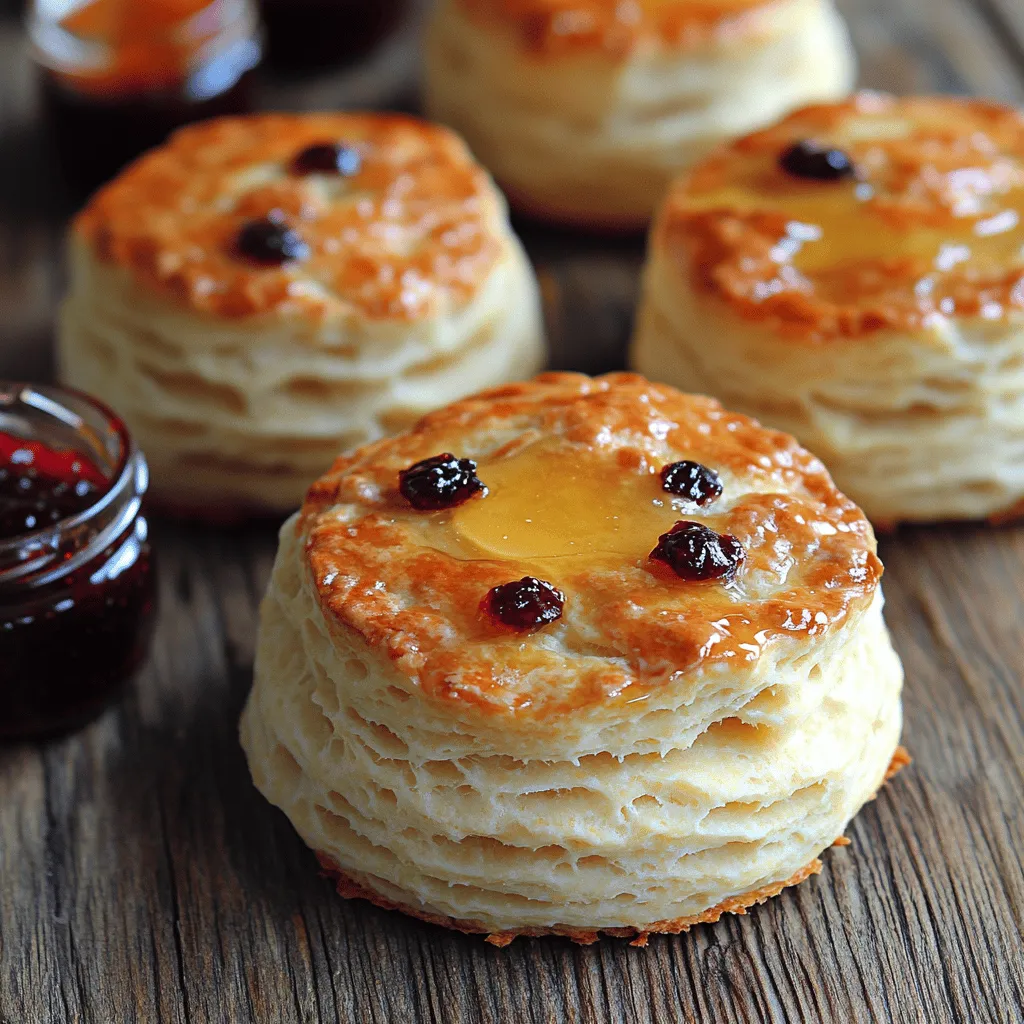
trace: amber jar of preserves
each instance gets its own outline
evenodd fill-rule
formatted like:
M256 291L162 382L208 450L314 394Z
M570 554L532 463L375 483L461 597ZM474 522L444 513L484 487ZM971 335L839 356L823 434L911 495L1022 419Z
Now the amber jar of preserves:
M147 463L116 415L88 397L63 389L0 382L0 741L45 736L76 728L100 712L119 692L146 655L154 609L155 585L153 561L143 503L148 481Z
M86 193L113 176L134 157L165 140L177 126L207 117L247 112L253 105L253 73L262 55L261 31L254 0L59 0L34 0L28 11L28 29L41 79L43 112L63 174L77 193Z

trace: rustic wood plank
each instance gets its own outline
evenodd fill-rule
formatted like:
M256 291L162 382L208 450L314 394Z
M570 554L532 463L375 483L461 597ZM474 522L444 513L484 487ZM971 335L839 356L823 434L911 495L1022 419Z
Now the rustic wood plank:
M906 741L918 759L851 826L852 846L827 853L825 873L749 914L636 950L616 940L583 949L561 940L518 942L505 951L367 906L338 900L283 816L266 805L250 784L235 733L237 715L249 684L257 607L276 544L272 527L225 532L161 522L154 534L161 557L161 616L152 659L126 700L81 734L54 745L0 749L0 1024L203 1022L557 1022L980 1022L1021 1020L1024 1001L1024 715L1021 708L1024 530L969 527L905 530L883 542L889 620L907 668ZM24 51L10 20L0 23L0 374L48 375L50 319L61 288L60 238L66 214L35 127ZM862 81L877 87L990 93L1016 102L1024 98L1019 0L841 0L863 55ZM620 365L634 301L643 242L583 239L520 224L541 276L556 365L598 372ZM389 73L380 82L405 83L392 94L406 102L408 77ZM318 106L326 94L309 93L301 103ZM269 102L301 102L278 91Z
M994 33L1001 41L1003 47L1011 56L1018 68L1024 69L1024 7L1016 0L972 0L982 16L988 21Z
M1014 103L1024 102L1023 68L1006 48L1007 40L984 15L973 0L836 0L847 19L861 60L861 85L902 93L922 92L975 93Z

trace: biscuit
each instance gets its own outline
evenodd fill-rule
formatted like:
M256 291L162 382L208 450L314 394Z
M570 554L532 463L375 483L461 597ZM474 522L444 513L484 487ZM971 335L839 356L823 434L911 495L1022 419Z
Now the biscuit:
M424 99L431 116L458 129L518 208L542 218L600 229L633 230L644 227L673 177L724 140L757 128L808 102L837 99L850 92L855 63L844 25L829 0L665 0L659 3L623 3L618 0L440 0L427 35Z
M282 512L298 507L307 485L329 466L340 448L354 447L410 425L428 410L483 387L533 375L544 361L537 282L522 249L509 228L504 200L458 138L447 129L405 117L375 114L274 114L208 122L184 129L99 192L75 221L70 241L71 285L58 330L61 379L106 400L125 419L149 458L157 500L207 514L235 510ZM249 249L252 231L269 250Z
M861 505L875 524L998 516L1016 508L1024 495L1024 248L1024 116L992 102L941 97L895 98L866 93L842 104L809 108L723 149L675 183L652 233L631 363L651 378L714 395L730 406L794 435L826 462L839 487ZM801 179L785 169L779 155L805 149L808 140L848 165L834 180Z
M413 430L342 457L310 490L303 510L284 525L260 624L252 691L240 724L254 783L289 818L346 895L355 895L503 943L516 934L561 933L589 942L601 931L642 938L741 910L818 870L818 859L885 779L900 737L902 671L884 625L874 535L860 511L836 490L821 464L792 441L718 405L630 375L547 374L462 401L423 419ZM650 555L682 519L732 557L700 581ZM445 453L452 507L420 508L423 460ZM697 474L704 504L665 490L661 472L676 463ZM501 595L531 578L535 584L518 605Z

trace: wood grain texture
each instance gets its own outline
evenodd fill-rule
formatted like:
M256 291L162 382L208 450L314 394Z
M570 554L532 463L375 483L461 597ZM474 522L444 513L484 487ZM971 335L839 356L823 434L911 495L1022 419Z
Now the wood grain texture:
M220 532L158 521L154 533L161 560L160 623L151 660L126 701L84 732L58 744L0 749L0 1024L161 1024L319 1022L469 1024L744 1022L1006 1022L1024 1019L1024 681L1024 528L905 529L883 542L889 620L907 670L905 740L916 759L852 824L852 845L827 853L824 873L750 913L637 949L615 940L582 949L560 940L518 941L505 950L336 897L290 826L251 787L236 737L236 719L250 682L256 610L277 542L272 527ZM50 323L62 285L59 242L67 210L43 154L21 38L9 16L0 26L0 375L48 375ZM842 0L863 57L863 81L871 86L986 93L1024 101L1024 11L1019 0ZM520 224L540 273L557 366L599 372L622 364L643 244L581 239ZM407 80L387 70L387 92L408 95ZM278 106L301 101L294 92L269 95Z

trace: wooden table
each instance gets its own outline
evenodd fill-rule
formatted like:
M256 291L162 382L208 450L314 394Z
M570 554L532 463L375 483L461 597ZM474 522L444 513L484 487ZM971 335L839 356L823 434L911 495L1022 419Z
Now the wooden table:
M636 949L613 939L585 949L560 940L518 941L505 950L336 896L291 828L251 787L236 736L236 719L249 686L256 611L276 544L272 528L224 532L158 521L154 534L162 561L160 622L151 660L128 699L87 730L61 743L0 750L0 1023L11 1024L158 1022L588 1022L595 1021L975 1022L1024 1020L1024 713L1024 528L908 528L883 543L889 620L907 669L905 741L917 760L854 821L851 846L829 852L824 873L750 913ZM64 216L33 127L31 82L15 23L8 15L0 35L0 375L46 375L52 313L61 288L59 241ZM863 61L863 83L898 90L971 91L1024 101L1024 3L1020 0L844 0ZM638 243L607 244L523 229L542 276L556 365L598 371L620 365L643 250ZM379 69L352 86L365 90Z

